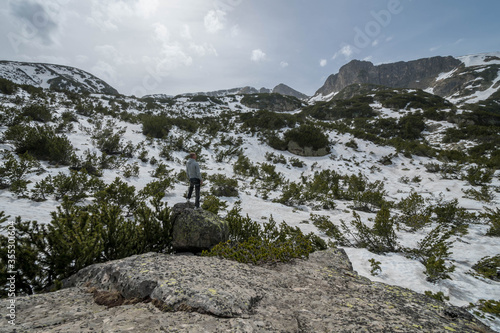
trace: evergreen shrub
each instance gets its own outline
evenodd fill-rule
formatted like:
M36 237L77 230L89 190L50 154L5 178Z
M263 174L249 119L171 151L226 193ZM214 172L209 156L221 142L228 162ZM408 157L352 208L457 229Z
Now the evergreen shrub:
M204 251L202 255L209 256L216 256L244 263L251 263L256 265L271 264L279 262L287 262L297 258L308 258L309 254L318 250L322 250L327 248L326 243L317 236L312 233L305 236L298 227L290 227L284 222L278 226L272 217L262 225L252 221L248 216L243 218L240 214L241 208L236 204L225 218L229 225L230 233L230 240L217 245L209 251Z
M32 127L20 124L9 127L4 134L4 139L11 141L15 148L15 151L19 154L23 154L27 152L39 159L46 160L53 163L67 165L70 163L74 154L74 149L67 137L63 135L57 135L54 130L54 128L48 125L36 126Z

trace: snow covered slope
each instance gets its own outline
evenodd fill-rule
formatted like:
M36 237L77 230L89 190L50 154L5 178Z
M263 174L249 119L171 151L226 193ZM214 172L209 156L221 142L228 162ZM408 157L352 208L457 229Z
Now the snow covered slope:
M7 61L0 61L0 77L7 79L15 83L31 85L36 87L49 88L55 90L65 90L80 93L85 92L101 94L118 94L118 92L107 83L91 74L80 69L66 66L50 64Z
M82 95L76 102L58 91L51 100L45 103L54 115L46 125L57 129L57 134L66 136L81 160L95 156L95 161L107 159L96 139L115 138L130 153L103 169L99 179L110 185L116 177L140 190L156 179L154 175L161 166L172 179L172 186L163 199L170 207L185 200L187 186L179 177L185 168L185 157L189 151L198 149L202 171L207 175L202 191L202 201L212 193L211 187L215 182L209 176L223 176L237 181L238 197L219 197L230 208L241 201L242 213L259 222L274 220L298 227L305 233L313 232L326 240L331 238L314 223L313 219L326 218L339 228L358 218L369 227L373 227L378 207L372 211L356 210L356 200L351 198L336 199L326 198L335 204L326 205L318 198L282 203L285 190L292 191L294 183L299 193L306 192L307 186L324 187L324 182L310 183L320 173L334 172L347 177L359 177L372 186L383 186L384 200L398 203L414 194L421 196L429 206L448 208L457 206L463 214L454 222L467 224L467 232L451 236L451 254L445 258L448 265L453 265L457 268L449 273L450 278L429 282L422 262L402 252L374 253L360 246L342 245L357 272L373 280L401 286L423 293L429 291L449 297L449 302L458 306L476 305L471 311L477 310L481 299L500 300L500 282L478 276L472 267L486 256L492 257L500 254L500 238L486 234L492 226L484 216L487 211L500 208L500 170L493 170L492 178L480 184L467 181L468 173L489 171L484 167L475 170L476 164L439 160L433 155L419 155L408 153L388 144L378 144L368 136L357 137L354 132L349 132L355 121L340 126L334 121L326 120L315 123L329 138L330 154L320 157L306 157L271 148L265 135L269 122L254 124L257 130L253 132L251 126L244 127L243 120L258 112L241 103L242 95L221 97L217 104L211 100L193 102L192 98L179 96L152 103L131 97L115 96ZM0 189L0 210L13 219L19 215L23 221L36 220L41 223L51 223L51 215L62 202L53 194L46 194L45 200L35 197L37 183L70 174L70 167L41 161L41 168L25 174L26 190L17 193L7 187ZM469 111L463 108L453 111L450 105L443 104L436 112L454 114L451 118L430 112L436 119L427 119L420 143L427 143L440 152L464 151L479 145L473 141L445 142L446 130L458 128L458 124L447 120ZM29 126L40 126L23 113L33 101L42 102L40 96L30 96L28 92L19 90L15 95L0 95L0 137L20 119ZM370 104L376 115L370 121L383 120L380 124L389 124L382 134L389 132L392 125L405 124L410 130L413 124L397 122L413 113L424 113L407 103L401 108L384 106L383 102L375 101ZM168 117L172 125L165 139L145 137L139 116L145 113ZM396 232L400 247L415 248L439 224L435 221L413 231L402 222ZM478 74L493 69L499 59L483 56L463 58L463 70L472 69ZM257 171L257 175L246 175L234 171L239 156L244 156ZM35 67L14 67L20 69L18 79L36 78ZM7 139L0 142L0 149L12 152L17 147ZM413 97L414 91L394 91L394 99ZM287 121L275 132L280 137L294 125ZM484 320L500 332L500 319L492 317ZM53 75L50 68L42 66L39 74L43 79ZM379 275L372 275L371 259L380 264ZM275 116L291 117L302 111L276 113ZM93 202L93 193L87 193L81 204ZM278 187L267 186L266 179L280 181ZM390 213L395 218L401 213L395 204ZM444 81L457 75L441 74L440 79ZM75 82L81 80L80 74L76 74ZM24 100L25 105L19 105L18 100ZM488 64L482 72L479 68ZM76 73L71 71L57 75ZM424 96L423 101L433 96Z

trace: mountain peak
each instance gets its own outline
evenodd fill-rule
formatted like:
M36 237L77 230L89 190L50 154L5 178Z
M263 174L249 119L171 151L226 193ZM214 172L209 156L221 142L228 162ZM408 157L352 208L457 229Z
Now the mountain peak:
M118 91L102 80L91 74L83 70L68 66L43 63L35 63L11 61L0 61L0 76L17 84L25 84L55 90L61 90L70 91L78 93L86 92L100 94L118 95Z

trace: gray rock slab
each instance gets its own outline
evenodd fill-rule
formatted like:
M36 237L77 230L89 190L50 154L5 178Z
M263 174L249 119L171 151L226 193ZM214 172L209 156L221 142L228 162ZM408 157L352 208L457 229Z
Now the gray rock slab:
M311 254L309 259L268 267L259 267L211 257L181 256L150 253L87 267L66 281L66 288L57 292L18 298L18 319L15 332L275 332L493 332L463 309L446 305L426 296L403 288L373 282L355 273L343 250L332 249ZM94 303L88 287L120 292L127 298L149 296L153 301L109 308ZM1 327L0 332L14 332L13 327ZM0 307L5 307L8 300L0 300Z

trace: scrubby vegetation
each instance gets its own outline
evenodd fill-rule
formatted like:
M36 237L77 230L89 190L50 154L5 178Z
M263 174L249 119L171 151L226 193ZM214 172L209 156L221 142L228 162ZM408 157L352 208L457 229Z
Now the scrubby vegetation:
M185 156L192 151L196 152L203 171L202 208L227 220L232 231L229 242L220 244L204 254L255 264L271 264L307 257L311 252L331 246L356 247L375 253L377 259L363 260L365 273L385 277L386 254L401 256L419 262L428 281L439 284L441 280L455 278L454 270L464 270L454 262L453 244L477 243L477 237L500 237L500 211L496 206L499 192L498 103L491 100L458 109L444 99L421 91L370 86L349 87L330 101L303 106L300 101L274 94L214 97L203 96L149 97L103 96L46 90L0 80L0 127L2 148L0 166L0 194L9 200L45 207L55 206L49 218L38 222L0 213L3 226L13 225L17 232L17 256L23 258L18 271L20 292L33 293L58 287L61 280L87 265L147 251L170 252L170 207L186 190ZM471 274L480 280L498 279L498 255L482 259L469 269ZM324 157L302 157L288 150L292 141L302 148L331 149ZM5 278L6 237L0 236L0 278ZM275 208L277 212L289 212L290 221L278 222L267 212ZM496 303L485 301L480 304L484 309L495 309ZM446 301L446 296L438 293L429 296ZM285 112L282 108L292 105L294 112ZM244 104L253 105L257 110L248 109ZM252 211L252 218L242 212ZM411 246L404 242L412 238Z
M216 246L212 250L202 253L206 256L216 256L244 263L261 264L271 264L279 262L286 262L296 258L307 258L311 252L327 248L326 243L317 236L311 233L305 236L299 227L291 227L284 222L279 225L275 222L273 218L261 225L247 217L241 216L241 208L236 205L229 213L226 218L229 224L230 230L230 239L226 243L222 243Z

